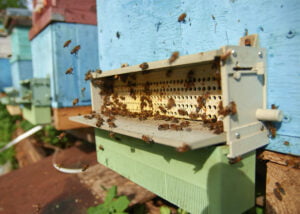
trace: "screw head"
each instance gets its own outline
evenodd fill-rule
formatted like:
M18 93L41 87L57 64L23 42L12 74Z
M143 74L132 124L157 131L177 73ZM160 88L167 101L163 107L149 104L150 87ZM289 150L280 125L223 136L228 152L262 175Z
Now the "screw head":
M237 56L237 52L234 50L231 51L232 56L236 57Z
M263 53L264 52L260 51L259 50L258 55L260 58L263 58Z
M235 133L235 135L236 139L240 139L240 133Z

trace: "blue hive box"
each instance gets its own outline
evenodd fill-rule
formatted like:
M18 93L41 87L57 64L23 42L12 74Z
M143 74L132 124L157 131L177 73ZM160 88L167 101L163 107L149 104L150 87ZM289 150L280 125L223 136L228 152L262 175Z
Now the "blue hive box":
M5 58L0 58L0 92L3 92L4 88L12 86L11 68L9 61L9 59Z
M91 103L89 81L84 81L85 74L89 69L94 70L99 68L97 30L97 26L83 24L63 23L56 22L49 25L31 41L34 74L32 75L36 78L43 78L50 77L50 82L52 102L51 104L53 108L73 107L72 101L76 98L80 99L77 106L89 106ZM78 45L82 46L76 55L70 53L73 48ZM73 74L65 74L66 70L73 67ZM65 42L69 40L72 40L68 47L63 47ZM85 87L85 91L81 90Z

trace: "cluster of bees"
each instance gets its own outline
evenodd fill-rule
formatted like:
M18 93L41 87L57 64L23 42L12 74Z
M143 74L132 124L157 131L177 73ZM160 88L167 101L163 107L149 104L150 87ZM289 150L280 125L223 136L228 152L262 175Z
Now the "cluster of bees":
M92 71L89 71L86 75L86 80L92 80L92 84L96 87L100 88L100 94L103 100L100 110L100 114L93 113L90 115L84 117L88 119L97 118L96 126L101 127L105 121L100 115L104 116L108 118L106 121L109 127L113 128L117 127L114 121L116 120L115 116L119 115L120 116L132 118L138 118L141 122L150 118L157 120L162 120L169 123L158 124L158 130L162 131L165 130L173 130L177 131L190 130L190 121L182 119L179 119L173 116L168 116L167 112L176 106L175 100L172 97L168 99L166 107L160 105L157 110L153 111L153 103L151 96L150 83L148 82L144 83L143 93L139 96L137 96L134 89L137 85L136 80L136 74L129 74L117 75L99 79L92 79ZM219 134L223 132L223 122L214 118L208 118L205 113L200 114L200 110L204 108L208 98L209 100L210 94L206 93L197 97L197 106L195 112L189 112L183 108L177 109L179 115L192 120L202 120L203 125L211 130L216 134ZM114 89L114 83L119 80L126 84L129 89L128 95L135 100L139 99L140 112L130 111L125 101L125 96L117 94ZM223 106L222 102L219 102L218 110L218 114L224 116L237 114L236 104L232 102L226 107ZM195 86L194 80L195 74L193 70L192 70L187 73L186 80L183 84L186 89L188 89ZM220 82L219 66L224 57L217 57L212 64L212 67L215 71L216 81ZM152 72L148 70L149 65L146 61L139 66L142 72L141 75ZM170 64L175 62L179 56L179 52L174 52L168 60ZM145 142L152 142L152 140L149 136L143 135L142 138ZM172 75L172 70L165 71L168 78Z

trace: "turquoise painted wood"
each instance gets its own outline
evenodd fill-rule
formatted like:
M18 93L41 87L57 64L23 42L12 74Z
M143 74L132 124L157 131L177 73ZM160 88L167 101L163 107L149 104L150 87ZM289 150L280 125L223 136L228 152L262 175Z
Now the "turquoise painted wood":
M90 91L89 82L84 80L85 73L90 69L94 70L99 68L97 33L97 26L81 24L63 23L53 23L48 26L31 41L33 61L34 78L41 78L50 77L51 93L52 101L51 105L55 108L66 107L72 107L72 102L75 98L79 98L78 106L87 106L91 104ZM79 44L81 47L77 54L70 55L70 51ZM73 74L67 75L64 72L71 67L74 69ZM65 48L63 46L67 40L72 40L69 46ZM81 91L82 88L86 88L84 92Z
M0 92L3 92L4 88L12 86L11 68L10 67L9 59L5 58L0 58Z
M200 0L146 1L114 0L109 1L97 0L99 45L99 53L100 65L103 70L108 70L120 67L123 62L131 65L168 58L173 51L179 51L183 55L212 50L228 44L237 44L239 39L246 33L259 35L260 45L267 49L268 92L268 107L275 103L285 114L284 120L281 124L277 124L278 134L276 138L270 141L267 149L289 154L300 155L300 78L300 33L300 21L299 17L300 11L300 0L281 0L277 1L267 0L230 0L224 1L214 0L208 1ZM178 23L178 16L184 12L187 14L185 23ZM289 139L289 146L284 145L284 141Z
M227 154L227 146L217 146L181 153L176 152L174 148L169 147L158 144L148 144L140 140L124 136L116 135L119 140L117 141L109 137L109 133L102 130L96 129L97 155L99 162L144 187L182 208L194 214L220 214L240 214L254 206L255 160L255 153L253 152L245 156L241 162L232 165L228 163Z
M11 37L12 53L11 62L14 62L18 60L30 60L32 59L30 42L28 38L29 29L31 28L27 27L15 27L12 32Z
M11 70L13 87L20 92L21 87L20 82L22 80L24 80L29 79L33 77L32 62L31 60L17 60L19 61L12 62L11 65Z

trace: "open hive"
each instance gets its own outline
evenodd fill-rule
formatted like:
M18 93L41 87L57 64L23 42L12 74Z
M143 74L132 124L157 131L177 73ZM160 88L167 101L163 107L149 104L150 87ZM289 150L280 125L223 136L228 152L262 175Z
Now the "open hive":
M259 108L264 108L265 84L257 77L265 74L263 68L260 63L264 63L264 59L260 59L256 52L261 49L249 47L227 46L218 50L179 57L173 55L170 59L154 62L144 63L133 66L123 66L119 69L103 72L87 73L91 80L92 105L93 109L91 114L72 118L72 120L116 133L142 139L147 142L153 142L175 147L179 152L227 142L227 144L238 143L234 156L251 150L250 148L258 145L250 145L251 139L267 136L266 131L261 130L262 123L256 118L255 111ZM233 135L240 130L243 136L237 138ZM241 140L247 140L244 149L240 146ZM257 93L253 100L247 100L253 93ZM235 55L238 49L239 56Z

